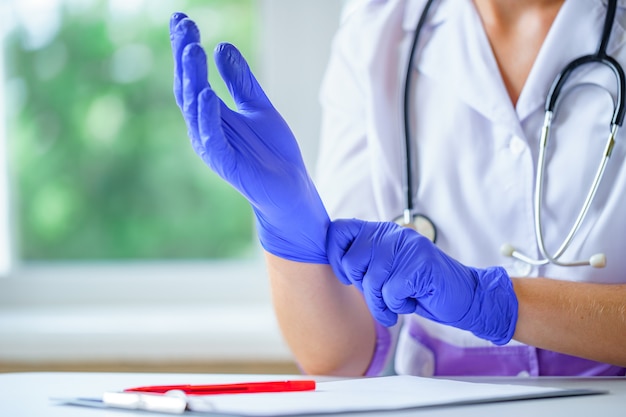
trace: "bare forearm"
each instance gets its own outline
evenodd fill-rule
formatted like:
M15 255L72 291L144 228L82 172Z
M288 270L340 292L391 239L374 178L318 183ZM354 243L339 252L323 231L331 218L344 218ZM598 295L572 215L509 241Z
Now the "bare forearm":
M292 262L266 253L274 306L281 330L296 359L305 372L313 374L338 375L361 375L366 371L373 354L376 336L373 321L360 293L353 287L348 287L340 283L334 275L330 266L326 265Z
M609 285L572 282L541 278L513 278L514 287L519 303L519 316L514 337L518 341L535 346L617 365L626 366L626 285Z

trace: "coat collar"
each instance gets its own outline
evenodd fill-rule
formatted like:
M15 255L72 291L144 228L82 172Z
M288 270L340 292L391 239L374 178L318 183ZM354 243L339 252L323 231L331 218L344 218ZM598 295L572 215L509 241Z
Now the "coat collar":
M606 0L566 0L550 30L527 79L515 108L510 101L501 77L492 75L500 73L478 14L471 0L437 0L423 30L421 47L415 58L415 64L420 72L436 81L444 82L458 94L467 104L492 121L516 127L516 133L522 135L520 122L544 105L547 93L555 77L568 62L582 55L594 52L597 47L606 11ZM403 23L403 29L412 36L426 0L407 0ZM619 19L622 13L618 10L608 49L609 55L626 41L623 19ZM618 0L618 7L626 7L626 0ZM576 31L572 29L575 21ZM589 33L598 34L590 37ZM581 74L590 69L586 68Z

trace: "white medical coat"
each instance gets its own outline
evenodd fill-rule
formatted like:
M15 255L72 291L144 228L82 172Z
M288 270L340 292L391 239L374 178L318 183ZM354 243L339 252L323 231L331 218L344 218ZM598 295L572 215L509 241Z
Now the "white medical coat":
M606 283L626 282L626 164L626 129L620 131L603 182L585 221L562 260L585 259L598 252L606 253L607 265L603 270L589 267L564 268L551 265L534 267L499 254L502 243L509 243L530 256L541 257L535 238L533 201L539 139L547 93L557 73L572 59L596 51L606 12L605 0L566 0L547 36L515 106L509 98L480 19L471 0L439 0L424 28L414 62L413 151L416 211L426 214L435 222L438 232L437 246L456 259L474 267L503 266L511 276L543 276L557 279ZM402 214L404 206L403 176L405 171L402 105L403 87L410 42L426 0L372 0L349 3L333 43L332 52L322 88L323 124L316 183L331 217L389 221ZM612 71L595 65L575 72L566 86L556 114L548 152L542 217L546 245L552 252L558 248L576 218L599 163L609 131L617 85ZM499 348L466 332L412 315L405 317L397 344L394 333L388 349L378 348L387 361L396 350L395 372L418 374L448 374L447 355L438 351L437 343L461 349L452 356L466 355L481 349L497 354ZM626 67L625 0L620 2L607 51ZM511 373L543 374L541 352L513 341L508 347L516 347L530 358ZM483 368L459 373L491 373ZM603 373L595 368L590 363L588 373Z

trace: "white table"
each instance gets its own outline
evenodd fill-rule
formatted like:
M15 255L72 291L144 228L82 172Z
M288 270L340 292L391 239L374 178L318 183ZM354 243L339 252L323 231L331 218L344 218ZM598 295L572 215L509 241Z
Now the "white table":
M106 390L118 390L125 387L155 384L168 384L234 382L246 380L259 380L309 378L302 376L270 375L234 375L106 373L9 373L0 375L0 416L13 417L119 417L134 415L140 416L153 415L161 416L165 415L110 409L105 410L71 406L59 406L49 400L54 397L98 397ZM461 380L482 382L533 385L585 389L608 390L609 394L586 396L529 400L475 405L444 407L386 412L368 412L367 417L390 416L396 417L413 416L485 416L489 415L509 417L520 416L540 417L547 416L587 417L592 416L604 417L619 416L626 416L626 378L456 378ZM324 381L328 378L317 378Z

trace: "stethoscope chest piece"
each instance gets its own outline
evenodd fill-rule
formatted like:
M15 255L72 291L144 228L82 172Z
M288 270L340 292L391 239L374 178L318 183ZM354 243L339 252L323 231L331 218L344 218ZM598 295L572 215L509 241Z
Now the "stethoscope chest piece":
M401 216L396 219L395 222L400 225L414 230L434 243L436 242L437 235L437 231L435 226L433 222L427 216L420 214L416 214L411 216L411 220L407 222L405 216Z

